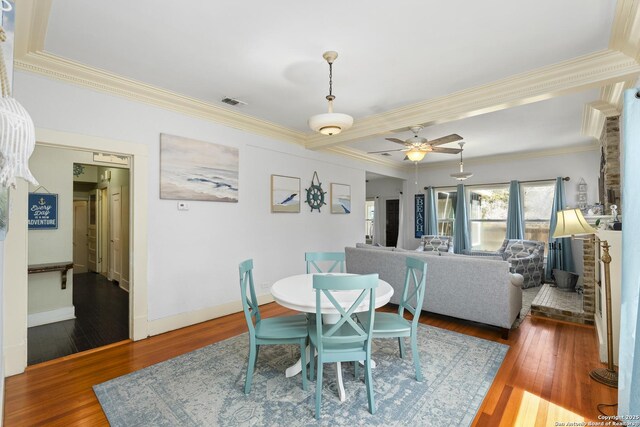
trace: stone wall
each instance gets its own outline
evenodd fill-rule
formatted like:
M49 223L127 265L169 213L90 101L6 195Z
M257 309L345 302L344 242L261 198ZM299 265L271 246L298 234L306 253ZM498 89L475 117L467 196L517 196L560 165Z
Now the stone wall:
M583 258L584 262L583 281L583 310L586 318L592 321L594 320L595 306L595 300L596 284L599 279L596 275L596 252L595 237L591 236L588 240L583 240Z
M603 158L604 196L604 200L600 200L604 204L605 214L610 214L610 205L615 204L618 206L618 213L622 213L621 189L620 174L620 135L619 116L606 117L600 141L603 152Z

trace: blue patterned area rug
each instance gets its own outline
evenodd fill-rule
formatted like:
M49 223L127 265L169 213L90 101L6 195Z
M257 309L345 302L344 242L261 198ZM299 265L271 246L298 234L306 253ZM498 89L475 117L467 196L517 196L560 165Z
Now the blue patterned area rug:
M302 391L300 375L285 379L284 370L298 359L299 353L295 346L261 346L251 394L246 396L243 391L248 351L248 337L246 333L95 386L94 390L111 425L120 426L297 426L314 425L315 382L310 381L308 391ZM424 382L416 383L414 368L410 354L405 360L399 358L397 339L380 339L373 342L373 352L377 367L373 372L377 413L373 416L368 412L366 394L361 368L359 380L354 378L353 364L343 364L344 381L347 397L346 402L340 402L336 393L335 364L325 364L321 424L336 426L375 425L465 426L471 424L509 348L505 345L425 325L419 325L418 336Z

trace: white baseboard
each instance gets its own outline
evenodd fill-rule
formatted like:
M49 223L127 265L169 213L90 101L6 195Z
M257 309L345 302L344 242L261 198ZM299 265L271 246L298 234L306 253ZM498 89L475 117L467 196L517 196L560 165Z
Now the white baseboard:
M38 326L42 325L76 318L75 317L75 306L69 306L58 309L44 312L29 314L28 317L28 327Z
M129 292L130 288L129 281L124 279L119 282L119 287L124 290L124 291Z
M199 323L230 314L242 311L242 304L240 300L213 307L206 308L195 311L183 313L168 317L150 321L148 323L148 330L149 336L157 335L166 332L195 324ZM259 305L273 302L273 297L269 294L265 294L257 297Z

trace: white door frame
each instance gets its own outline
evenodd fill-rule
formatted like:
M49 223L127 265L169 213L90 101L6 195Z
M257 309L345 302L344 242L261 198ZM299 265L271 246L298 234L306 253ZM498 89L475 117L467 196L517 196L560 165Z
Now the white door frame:
M36 140L39 145L83 151L97 151L131 156L130 175L130 207L131 211L129 237L131 252L131 261L129 266L130 288L129 298L130 316L130 337L134 340L148 338L147 280L148 259L147 250L148 182L148 149L147 145L39 128L36 131ZM9 376L24 372L27 365L27 297L28 293L27 272L28 261L27 232L27 205L28 185L22 180L18 180L17 188L10 192L10 201L12 208L9 213L9 228L5 242L4 263L2 271L4 287L3 307L5 319L12 319L4 323L3 335L5 358L5 375Z

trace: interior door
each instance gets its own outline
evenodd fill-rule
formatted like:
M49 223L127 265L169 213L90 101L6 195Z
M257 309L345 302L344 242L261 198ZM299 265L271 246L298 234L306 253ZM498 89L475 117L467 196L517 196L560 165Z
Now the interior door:
M74 212L73 219L73 265L74 273L86 273L88 269L88 202L83 200L74 200L73 205Z
M386 228L385 232L386 236L386 246L396 246L398 237L399 228L399 199L392 199L386 201Z
M98 216L97 219L97 242L98 254L97 258L98 262L98 272L106 277L108 276L109 264L109 243L110 239L109 228L109 215L108 208L109 204L107 187L98 190L97 211Z
M111 195L110 212L110 226L109 275L109 279L120 282L121 280L122 254L121 229L122 217L121 194L119 190Z
M88 206L87 248L88 260L87 266L89 271L95 272L99 272L98 251L98 235L97 228L99 204L99 199L97 190L90 191Z

